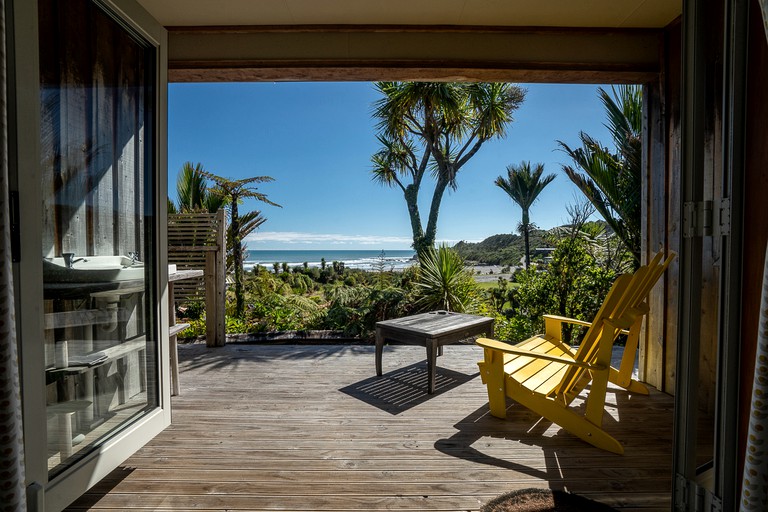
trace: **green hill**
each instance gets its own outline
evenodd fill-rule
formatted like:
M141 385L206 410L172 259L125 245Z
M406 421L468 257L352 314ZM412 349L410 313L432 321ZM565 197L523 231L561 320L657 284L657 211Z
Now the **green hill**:
M522 236L514 234L498 234L487 238L481 242L475 243L461 241L453 247L468 263L474 262L479 264L512 266L519 265L524 253L524 240ZM532 251L539 247L548 247L545 237L547 232L542 230L536 230L530 233L530 246Z

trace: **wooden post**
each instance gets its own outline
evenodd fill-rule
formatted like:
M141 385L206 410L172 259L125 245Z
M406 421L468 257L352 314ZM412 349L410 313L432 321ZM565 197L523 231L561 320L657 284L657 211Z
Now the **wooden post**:
M205 276L206 300L206 341L208 347L219 347L225 345L225 310L226 270L226 219L224 209L219 209L216 215L216 249L206 252Z
M217 331L219 309L217 303L217 295L216 291L217 285L217 274L216 270L217 255L217 251L207 251L206 256L204 274L205 289L206 331L206 343L208 347L213 347L220 346L218 338L218 329Z
M219 228L217 235L218 248L217 259L216 294L217 320L216 326L217 332L217 346L224 346L226 339L225 305L226 297L226 241L227 223L224 209L217 210L217 217Z

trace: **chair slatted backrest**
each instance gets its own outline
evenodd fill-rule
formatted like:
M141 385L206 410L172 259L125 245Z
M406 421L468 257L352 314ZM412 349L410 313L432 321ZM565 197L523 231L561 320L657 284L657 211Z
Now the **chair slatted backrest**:
M606 328L604 320L615 310L621 299L625 295L632 280L632 276L627 274L619 276L614 282L605 299L582 340L581 348L574 355L574 359L579 362L592 362L583 358L591 352L588 350L584 350L584 347L596 347L600 339L603 338L603 330ZM553 389L553 394L560 396L566 395L573 390L573 389L580 380L586 370L580 367L570 367L561 380L559 385Z
M581 362L594 363L601 347L600 342L612 344L622 329L628 329L638 317L643 315L647 312L646 299L651 290L675 256L671 255L662 263L663 251L659 251L648 264L641 266L631 275L622 275L616 281L625 280L625 284L620 294L616 297L607 297L593 323L575 354L574 359ZM578 383L586 370L584 368L572 367L565 374L559 385L555 390L558 395L569 393ZM606 328L611 330L608 336L604 336Z

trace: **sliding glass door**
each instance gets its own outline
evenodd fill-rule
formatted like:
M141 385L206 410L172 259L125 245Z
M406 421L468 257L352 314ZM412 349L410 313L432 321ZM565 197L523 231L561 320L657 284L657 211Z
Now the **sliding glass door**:
M32 489L41 489L31 501L38 508L59 511L168 424L167 359L161 317L167 314L160 297L167 276L163 246L161 198L165 198L164 176L164 31L132 1L41 0L37 1L38 99L34 115L38 115L38 168L30 174L19 172L18 181L22 246L35 249L21 253L20 275L37 275L36 282L20 282L21 330L28 479Z

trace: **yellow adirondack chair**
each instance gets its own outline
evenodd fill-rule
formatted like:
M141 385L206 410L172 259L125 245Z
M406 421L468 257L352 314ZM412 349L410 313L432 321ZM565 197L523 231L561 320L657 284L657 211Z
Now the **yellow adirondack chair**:
M643 266L631 275L623 275L617 278L592 323L575 321L589 327L578 349L574 350L561 340L562 322L574 322L566 318L553 316L545 317L545 333L533 337L514 346L500 341L481 338L476 342L484 348L484 360L478 363L483 383L487 385L491 415L501 418L506 418L506 400L507 396L562 427L592 445L619 454L623 453L622 445L601 428L608 381L625 382L624 387L637 392L648 391L642 385L631 379L631 361L626 369L624 359L619 370L611 368L612 343L620 333L626 332L635 337L639 334L639 324L648 310L645 300L652 287L670 263L674 256L662 262L660 253L647 265ZM568 406L590 381L591 385L583 416Z

